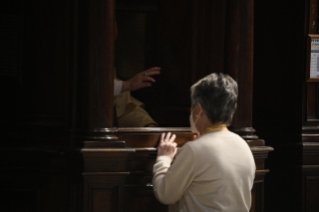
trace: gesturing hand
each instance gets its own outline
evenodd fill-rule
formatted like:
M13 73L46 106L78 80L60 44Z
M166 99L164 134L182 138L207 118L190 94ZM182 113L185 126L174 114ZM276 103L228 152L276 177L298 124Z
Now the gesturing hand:
M129 90L130 91L134 91L145 87L149 87L152 85L151 82L155 83L155 79L149 76L160 74L160 68L158 67L153 67L145 71L139 73L128 80L127 81L123 81L122 88L122 92Z
M195 134L197 135L193 135L193 140L195 140L200 137L200 133Z
M165 133L164 132L161 136L161 140L160 143L158 147L158 156L163 156L163 155L171 157L172 161L177 152L177 143L174 142L176 135L169 132L165 137Z

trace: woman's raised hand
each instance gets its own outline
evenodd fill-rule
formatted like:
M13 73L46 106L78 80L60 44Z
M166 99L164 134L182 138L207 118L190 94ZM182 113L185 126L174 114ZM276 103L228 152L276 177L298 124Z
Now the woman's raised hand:
M165 134L166 133L162 133L160 143L158 147L158 156L168 156L173 160L177 152L177 143L175 142L174 141L177 135L169 133Z

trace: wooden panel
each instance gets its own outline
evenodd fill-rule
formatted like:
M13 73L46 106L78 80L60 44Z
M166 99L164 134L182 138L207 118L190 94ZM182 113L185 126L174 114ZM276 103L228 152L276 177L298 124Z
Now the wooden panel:
M305 198L306 200L305 205L306 203L306 210L304 211L311 212L317 212L319 207L319 203L318 199L319 193L319 176L306 176Z
M318 0L310 0L309 3L310 7L309 14L309 34L316 34L318 30L318 22L317 24L318 18Z
M140 6L141 5L152 5L157 3L159 1L157 0L117 0L117 4L120 5L134 5L132 6L136 5Z
M0 192L1 199L0 201L1 205L0 208L2 212L24 211L27 212L40 212L40 206L39 208L40 202L40 191L31 189L30 190L24 189L20 188L22 189L1 189Z
M307 82L307 121L313 122L314 121L319 122L319 107L318 103L319 99L318 87L318 83L311 82ZM318 15L318 9L319 5L318 4L318 0L310 0L309 3L309 18L308 25L309 23L308 33L311 34L317 34L318 30L318 20L319 22ZM308 62L310 61L305 61Z
M256 184L255 182L251 192L252 198L252 203L250 211L253 212L262 212L263 210L263 182L257 182Z
M100 186L91 186L90 188L90 192L91 204L89 210L89 212L103 212L108 211L113 212L118 211L117 208L117 187L113 186L104 186L98 185Z
M124 179L129 173L125 172L119 173L121 172L83 172L84 179L83 208L84 211L96 212L113 211L113 212L118 211L123 211L123 193Z
M303 165L319 165L319 143L317 142L303 142L302 145L303 150L302 151L302 161ZM317 140L318 139L317 136L313 139ZM305 137L303 137L303 140L305 140Z
M0 4L0 36L0 43L1 47L0 52L0 74L1 78L5 78L7 79L14 78L17 80L19 79L20 65L20 39L21 31L20 33L21 25L21 0L13 0L11 1L2 1Z
M75 210L79 210L79 205L82 194L82 185L80 173L78 169L81 165L79 154L69 154L68 149L60 150L49 148L45 150L41 148L14 148L1 148L0 166L2 171L0 186L1 194L6 193L5 195L1 195L0 211L4 207L13 209L8 211L33 211L37 212L44 211L52 212L56 211L65 212Z
M68 45L69 39L68 35L69 25L69 19L68 15L69 9L69 1L59 1L43 2L38 0L34 0L27 3L22 1L21 28L21 73L20 84L21 88L20 92L21 98L21 109L23 113L33 117L31 121L43 121L41 120L52 122L57 119L60 120L65 116L66 95L66 79L68 71L69 50Z
M193 1L193 6L192 43L192 84L198 80L211 73L216 72L224 72L225 58L228 54L225 54L225 25L227 13L225 1Z
M150 212L148 211L157 212L163 212L168 211L168 206L166 205L161 204L156 198L153 191L152 187L147 187L147 185L143 186L126 186L125 207L125 211L130 212L134 211L145 212Z
M313 82L309 82L308 84L307 82L307 121L314 122L319 122L318 109L319 108L318 101L319 97L318 88L318 83Z
M15 167L15 171L8 169L4 169L7 174L2 174L2 179L0 192L1 196L1 211L7 212L14 211L36 211L34 212L46 211L50 212L57 211L66 212L70 207L71 194L69 188L66 175L56 175L53 170L47 172L37 169L31 169L25 168L23 169Z
M10 69L12 73L2 75L0 88L1 86L0 98L4 101L0 108L1 119L0 125L5 127L5 138L0 140L4 142L9 140L12 145L19 143L35 143L43 145L47 143L62 145L66 144L64 132L60 129L66 127L67 78L70 66L69 61L69 55L70 51L69 46L70 39L69 34L69 19L70 1L63 1L59 0L45 3L38 0L32 0L27 3L19 0L12 1L1 1L0 5L1 11L0 21L1 41L5 43L0 51L5 51L6 56L5 63L0 62L1 70L6 71Z
M261 170L257 169L255 176L254 183L251 193L252 197L252 203L250 211L253 212L263 212L264 210L264 180L265 174L269 172L269 170Z

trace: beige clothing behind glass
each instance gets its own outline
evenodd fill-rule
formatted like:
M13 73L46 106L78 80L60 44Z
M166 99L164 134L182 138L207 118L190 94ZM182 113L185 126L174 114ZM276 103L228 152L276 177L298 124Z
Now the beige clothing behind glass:
M119 127L144 127L149 124L153 124L157 125L157 124L144 109L144 104L138 100L131 96L131 95L130 91L121 92L122 88L122 81L118 80L119 79L114 79L114 96L116 97L115 101L118 121Z
M206 211L219 212L248 212L251 205L251 191L256 169L253 156L249 147L246 142L238 135L229 131L220 131L206 134L193 141L188 142L180 149L171 166L171 159L167 156L159 156L154 166L153 186L156 197L163 203L169 205L169 212L202 212Z

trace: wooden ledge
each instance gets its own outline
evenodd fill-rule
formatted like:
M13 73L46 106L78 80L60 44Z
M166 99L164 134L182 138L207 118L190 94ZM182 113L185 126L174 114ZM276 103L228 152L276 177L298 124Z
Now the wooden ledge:
M99 176L103 175L101 176L106 175L130 175L130 172L85 172L81 174L85 176L89 176L96 175L94 176L99 175Z
M79 150L81 151L79 152L86 153L90 153L97 152L95 153L111 152L127 152L129 153L136 152L136 150L132 148L83 148Z
M156 133L169 132L176 133L174 132L182 133L184 132L191 133L191 131L189 127L152 127L129 127L125 128L119 128L117 129L119 133Z
M274 149L274 148L267 146L254 146L249 148L252 150L250 151L255 152L267 152L275 150Z

